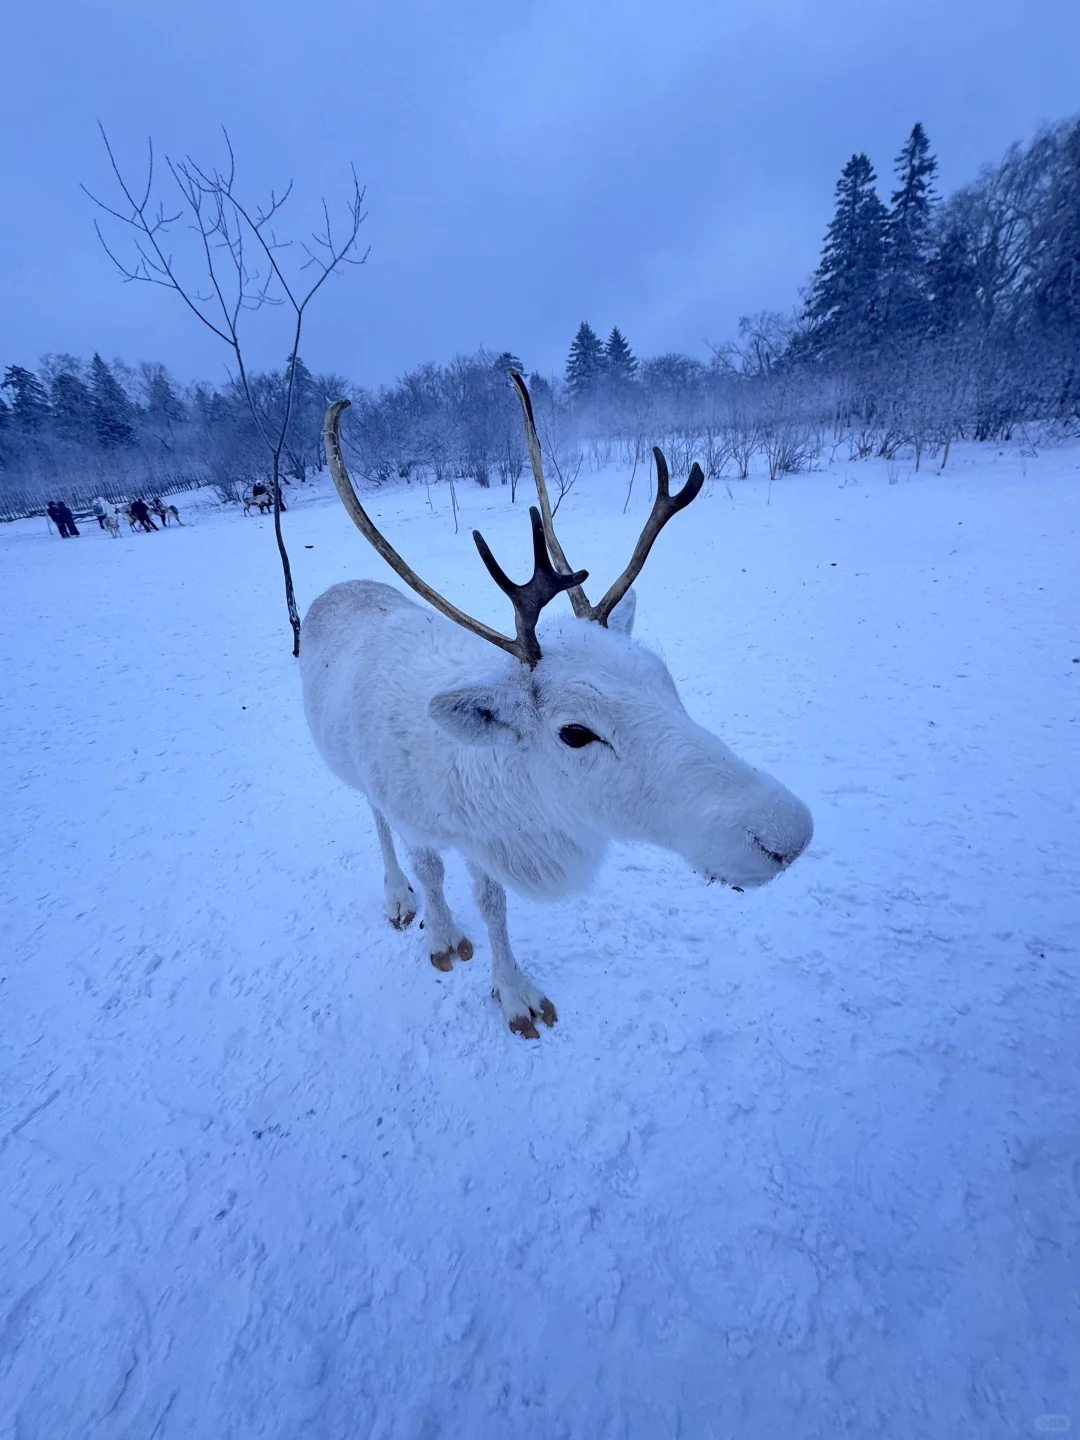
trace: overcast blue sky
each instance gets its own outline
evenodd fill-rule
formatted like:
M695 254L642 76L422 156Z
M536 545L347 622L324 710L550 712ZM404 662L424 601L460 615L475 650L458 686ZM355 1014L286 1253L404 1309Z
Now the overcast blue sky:
M838 172L853 150L867 150L888 192L893 160L914 120L923 121L940 161L941 189L958 186L1041 123L1080 111L1080 3L1076 0L789 0L507 4L504 0L289 3L188 0L180 6L36 0L0 20L0 119L4 141L0 272L0 366L59 351L165 362L182 380L222 377L224 354L168 293L120 283L97 244L81 182L107 193L109 176L95 124L100 118L133 174L141 167L148 134L160 151L216 160L224 123L251 192L295 177L288 226L300 233L322 195L343 197L351 161L367 187L369 263L329 289L312 314L302 352L310 366L374 385L412 365L483 346L514 349L531 369L560 370L580 319L604 333L618 323L640 355L676 349L707 357L707 342L733 335L740 313L793 304L818 255ZM279 363L287 348L278 315L255 319L249 341L256 364Z

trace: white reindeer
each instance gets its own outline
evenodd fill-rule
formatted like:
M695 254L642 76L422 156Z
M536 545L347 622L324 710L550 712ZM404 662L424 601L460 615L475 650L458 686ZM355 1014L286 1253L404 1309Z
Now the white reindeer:
M98 517L101 528L105 529L112 538L120 538L120 526L118 509L113 503L99 496L92 503L93 512Z
M324 431L332 478L355 524L404 580L455 625L409 600L393 587L368 580L336 584L315 599L303 623L301 666L306 713L316 743L330 769L369 798L385 862L385 899L391 924L403 929L415 916L413 892L395 854L391 827L406 841L425 896L425 930L432 964L441 971L472 956L472 946L455 922L444 897L441 850L457 849L468 862L492 951L492 987L512 1032L538 1039L535 1021L554 1024L556 1008L521 972L507 934L505 886L532 897L557 897L589 886L611 839L643 840L683 855L705 878L741 888L769 882L801 854L812 835L807 807L773 778L751 768L686 714L664 662L630 637L636 604L630 588L662 526L698 494L704 479L697 464L680 492L670 496L666 463L657 449L657 499L627 568L594 608L581 589L588 572L572 573L553 530L529 399L522 377L515 375L543 517L533 508L534 575L521 587L507 579L478 532L473 537L489 573L515 606L516 636L513 640L457 610L415 574L372 524L352 488L337 437L344 400L330 405ZM566 590L576 613L535 630L543 606Z

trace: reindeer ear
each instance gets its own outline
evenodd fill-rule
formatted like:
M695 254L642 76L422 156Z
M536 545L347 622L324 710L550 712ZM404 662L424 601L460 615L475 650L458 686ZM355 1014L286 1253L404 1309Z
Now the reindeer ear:
M428 703L428 714L435 724L459 743L478 746L492 746L520 741L528 725L528 716L523 696L517 688L509 685L490 684L469 686L435 695Z
M628 636L632 634L636 611L636 593L634 589L630 588L612 611L608 619L607 628L612 632Z

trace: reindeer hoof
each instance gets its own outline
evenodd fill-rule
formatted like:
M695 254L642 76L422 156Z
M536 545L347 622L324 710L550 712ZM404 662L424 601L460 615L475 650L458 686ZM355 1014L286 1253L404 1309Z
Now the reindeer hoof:
M410 885L404 891L387 883L386 893L387 915L390 924L398 931L406 930L416 917L416 908L413 902L413 891Z
M508 1023L511 1031L527 1039L539 1039L539 1034L534 1023L537 1018L550 1029L557 1020L557 1011L551 1001L541 995L538 1007L531 1004L529 1013L513 1017Z
M549 1028L557 1021L557 1013L551 1001L537 990L521 971L505 976L506 982L504 987L493 986L492 994L499 1004L504 1017L512 1032L528 1039L539 1039L535 1021L539 1021Z
M430 959L433 967L443 972L451 971L454 958L464 961L471 960L474 952L472 944L466 937L461 936L456 944L451 941L444 950L430 953Z

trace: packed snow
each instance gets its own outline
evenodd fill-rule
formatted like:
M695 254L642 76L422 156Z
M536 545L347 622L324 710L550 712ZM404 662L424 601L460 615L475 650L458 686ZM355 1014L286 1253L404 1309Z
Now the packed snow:
M716 482L660 539L639 583L638 638L661 648L691 714L810 803L817 835L792 871L752 894L710 888L666 853L616 846L591 895L547 906L510 897L511 933L521 965L558 1006L559 1023L534 1043L509 1034L489 993L487 945L461 861L449 858L447 896L478 952L444 976L427 963L423 932L396 933L385 923L379 848L366 804L322 767L305 727L270 521L180 498L184 528L112 539L92 522L63 542L39 519L0 527L4 619L0 1157L0 1440L298 1440L474 1440L1014 1436L1080 1425L1080 1146L1078 1142L1080 448L954 447L947 472L856 462L781 481ZM511 574L528 572L527 494L463 487L456 535L446 490L412 486L368 494L372 514L422 575L473 614L505 627L509 610L480 565L467 532L478 524ZM583 475L556 517L568 558L606 584L625 564L649 504L641 472L624 516L625 476ZM302 607L339 578L391 578L323 485L283 516Z

